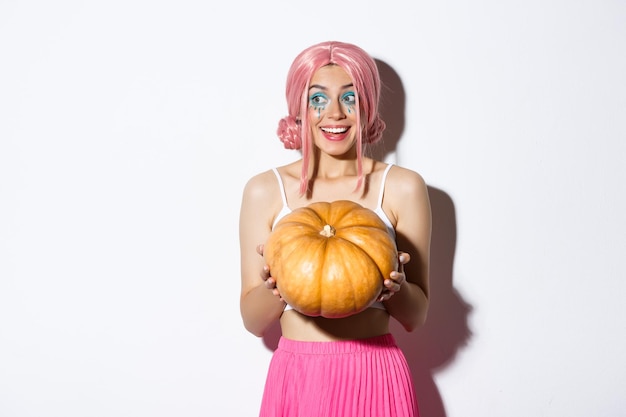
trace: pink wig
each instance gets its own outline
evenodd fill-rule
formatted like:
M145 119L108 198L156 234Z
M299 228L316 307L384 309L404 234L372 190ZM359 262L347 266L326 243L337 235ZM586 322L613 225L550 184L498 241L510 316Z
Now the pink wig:
M307 114L309 84L315 72L323 66L334 64L344 69L351 78L355 88L357 112L357 170L358 176L357 189L362 185L363 179L362 164L363 144L371 144L379 141L385 128L385 124L380 117L378 108L380 96L381 84L379 73L375 61L360 47L347 43L328 41L311 46L300 53L293 62L288 73L286 85L286 96L289 115L280 120L277 132L279 138L287 149L302 149L303 163L301 176L300 193L304 194L308 187L312 140Z

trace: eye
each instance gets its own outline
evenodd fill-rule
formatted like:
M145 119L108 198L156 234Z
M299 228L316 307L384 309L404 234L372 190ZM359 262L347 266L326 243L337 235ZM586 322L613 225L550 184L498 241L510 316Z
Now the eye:
M309 99L310 103L311 106L316 107L323 107L327 105L328 101L328 100L327 96L322 93L316 93L312 95L311 95Z
M351 106L356 104L356 97L354 92L350 91L345 93L341 96L341 100L344 104L348 105L352 105Z

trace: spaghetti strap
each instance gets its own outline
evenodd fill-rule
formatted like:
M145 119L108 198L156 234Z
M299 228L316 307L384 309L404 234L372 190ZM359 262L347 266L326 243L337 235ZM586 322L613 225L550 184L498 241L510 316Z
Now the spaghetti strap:
M386 180L387 175L390 169L393 165L394 164L388 164L383 173L381 181L378 199L377 204L377 208L382 208L382 203L384 192Z
M283 206L280 211L275 218L273 223L272 228L275 226L278 221L291 212L291 210L287 204L287 200L285 188L283 183L282 178L276 168L271 168L277 178L279 187L280 189Z
M287 204L286 194L283 182L281 177L277 169L278 168L272 168L272 170L277 178L279 186L281 193L281 197L283 202L283 206L285 207L289 206Z

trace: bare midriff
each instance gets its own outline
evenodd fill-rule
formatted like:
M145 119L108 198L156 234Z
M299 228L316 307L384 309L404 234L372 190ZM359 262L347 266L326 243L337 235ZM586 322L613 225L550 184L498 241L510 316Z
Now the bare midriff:
M332 341L352 339L360 339L377 336L389 333L389 315L386 311L381 309L370 308L362 312L348 317L336 319L330 319L322 317L314 317L306 316L294 310L285 311L282 315L280 321L283 336L289 339L303 341Z

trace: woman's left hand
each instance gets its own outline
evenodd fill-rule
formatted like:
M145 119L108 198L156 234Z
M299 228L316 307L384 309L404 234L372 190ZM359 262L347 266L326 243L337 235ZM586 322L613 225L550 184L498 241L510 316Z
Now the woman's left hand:
M404 265L410 261L410 254L403 252L398 252L399 267L397 271L391 272L390 277L383 282L384 286L380 296L378 297L377 301L386 301L390 299L396 292L400 291L402 284L406 281L406 277L404 271Z

